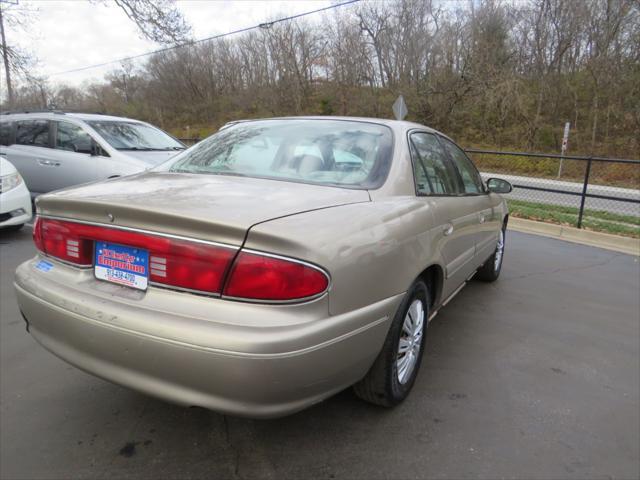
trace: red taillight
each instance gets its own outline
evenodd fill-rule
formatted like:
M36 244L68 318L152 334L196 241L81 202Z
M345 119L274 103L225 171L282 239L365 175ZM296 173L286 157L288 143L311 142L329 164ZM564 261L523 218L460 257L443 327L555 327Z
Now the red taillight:
M223 276L236 251L235 249L203 244L182 240L173 239L163 242L157 242L153 245L137 245L149 249L150 280L153 282L191 290L213 293L220 293L222 286ZM162 237L154 237L158 240Z
M234 247L227 247L187 240L119 229L43 218L38 218L34 227L34 241L38 249L51 256L80 265L93 265L94 240L142 248L149 251L149 277L152 282L186 289L218 294L222 287L223 276L236 251Z
M93 253L93 241L86 238L82 238L76 228L77 224L47 219L41 219L38 224L40 239L43 251L47 254L65 261L80 265L91 265Z
M35 245L38 250L44 252L44 247L42 237L42 221L40 217L36 217L33 227L33 240Z
M226 284L223 289L224 276L237 251L236 247L229 247L157 234L36 217L34 225L33 236L36 247L46 254L77 265L86 266L93 265L94 243L100 241L145 249L149 252L149 280L155 283L199 292L214 293L222 292L225 296L243 299L270 301L289 301L309 298L324 293L329 285L328 277L322 270L309 264L254 252L240 251L230 270Z
M315 296L324 292L328 287L328 278L323 272L316 268L306 264L279 258L241 251L237 257L232 268L224 290L223 295L236 298L275 301L282 301L295 300Z

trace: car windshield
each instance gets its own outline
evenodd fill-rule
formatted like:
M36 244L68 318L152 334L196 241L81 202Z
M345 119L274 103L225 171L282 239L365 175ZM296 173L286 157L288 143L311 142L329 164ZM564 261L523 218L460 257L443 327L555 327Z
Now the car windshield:
M118 150L140 150L144 151L157 150L183 150L185 146L164 132L151 126L135 122L111 121L88 121L87 123L95 130L113 147Z
M386 177L391 157L392 135L390 128L378 124L354 121L308 119L304 120L270 120L243 122L227 127L158 168L175 172L229 175L266 178L359 188L376 188Z

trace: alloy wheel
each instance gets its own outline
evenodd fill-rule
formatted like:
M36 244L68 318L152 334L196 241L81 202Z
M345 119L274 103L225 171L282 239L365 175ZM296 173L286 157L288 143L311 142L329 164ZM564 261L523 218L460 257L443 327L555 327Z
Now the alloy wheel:
M423 302L419 299L415 299L411 304L405 316L398 346L396 361L398 380L401 384L405 384L411 377L416 366L422 344L422 338L423 338L425 314Z

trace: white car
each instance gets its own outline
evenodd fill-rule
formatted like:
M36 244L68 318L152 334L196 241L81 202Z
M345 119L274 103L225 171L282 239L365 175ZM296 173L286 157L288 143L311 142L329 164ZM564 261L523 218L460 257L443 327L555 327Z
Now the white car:
M20 174L11 163L0 156L0 229L11 229L15 230L19 229L32 218L32 213L31 196Z
M33 197L41 194L71 186L138 173L167 160L186 148L183 144L165 132L147 123L132 119L97 114L67 113L60 111L9 113L0 114L0 154L13 163L24 179Z

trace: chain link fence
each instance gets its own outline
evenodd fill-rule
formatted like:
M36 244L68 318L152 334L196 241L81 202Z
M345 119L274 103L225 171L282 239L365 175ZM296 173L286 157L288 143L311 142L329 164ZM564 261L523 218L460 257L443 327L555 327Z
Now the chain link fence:
M467 149L485 179L496 176L512 182L514 189L507 197L512 215L522 217L636 237L640 236L640 160L602 157L577 156Z

